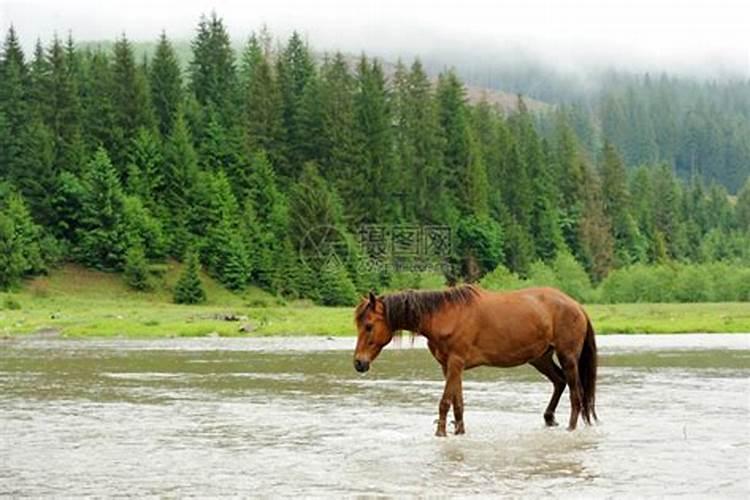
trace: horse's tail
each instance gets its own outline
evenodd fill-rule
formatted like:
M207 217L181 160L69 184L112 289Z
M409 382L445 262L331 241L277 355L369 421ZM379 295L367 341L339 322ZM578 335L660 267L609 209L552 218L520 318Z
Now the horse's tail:
M587 323L587 329L583 347L578 364L578 371L582 389L582 416L587 424L591 424L591 419L598 420L595 408L595 395L597 371L597 349L594 330L588 315L586 315Z

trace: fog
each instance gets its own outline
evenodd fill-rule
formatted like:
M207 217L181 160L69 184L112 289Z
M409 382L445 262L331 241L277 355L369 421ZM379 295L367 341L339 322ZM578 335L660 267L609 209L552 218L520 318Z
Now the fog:
M220 1L184 0L177 2L134 0L95 1L89 0L0 0L0 31L5 32L11 23L17 28L26 49L30 49L37 37L47 41L54 33L65 35L70 29L77 40L112 39L124 31L133 40L153 40L163 29L175 40L191 38L200 15L214 10L223 17L235 41L244 39L252 31L265 23L274 35L284 38L293 28L303 33L316 50L362 51L392 59L419 55L445 61L446 65L466 62L467 56L485 61L512 56L539 61L566 72L605 68L642 71L664 71L710 77L750 76L750 4L745 0L592 0L571 1L537 0L494 1L464 0L460 2L440 0L397 1L319 0L313 2L284 0L262 1L232 0Z

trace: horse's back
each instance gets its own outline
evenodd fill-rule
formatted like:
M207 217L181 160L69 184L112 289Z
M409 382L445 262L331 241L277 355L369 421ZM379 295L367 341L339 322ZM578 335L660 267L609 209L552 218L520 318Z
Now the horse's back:
M531 288L502 293L483 291L478 305L475 344L478 356L480 351L486 357L483 363L498 366L513 366L523 364L542 355L552 346L562 345L568 347L582 342L581 327L585 333L587 319L580 305L573 299L560 290L546 288Z

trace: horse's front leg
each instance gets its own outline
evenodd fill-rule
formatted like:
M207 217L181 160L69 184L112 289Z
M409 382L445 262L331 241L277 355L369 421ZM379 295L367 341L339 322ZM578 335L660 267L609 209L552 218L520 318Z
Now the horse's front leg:
M444 391L439 404L439 415L436 436L443 437L447 435L446 431L447 417L448 412L452 403L454 404L454 415L456 422L456 433L461 435L464 431L463 418L462 379L462 373L464 365L463 361L458 358L449 358L444 369L446 380Z

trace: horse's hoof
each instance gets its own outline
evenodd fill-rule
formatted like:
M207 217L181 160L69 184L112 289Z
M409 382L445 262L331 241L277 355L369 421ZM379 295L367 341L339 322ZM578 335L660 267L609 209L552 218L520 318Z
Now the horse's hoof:
M465 430L463 422L454 422L455 428L455 435L460 435L465 434Z
M567 429L568 432L571 432L576 430L576 427L574 426L568 426Z
M548 427L555 427L559 425L553 416L552 418L545 418L545 425Z
M447 434L445 430L443 429L438 429L435 434L436 437L447 437Z

